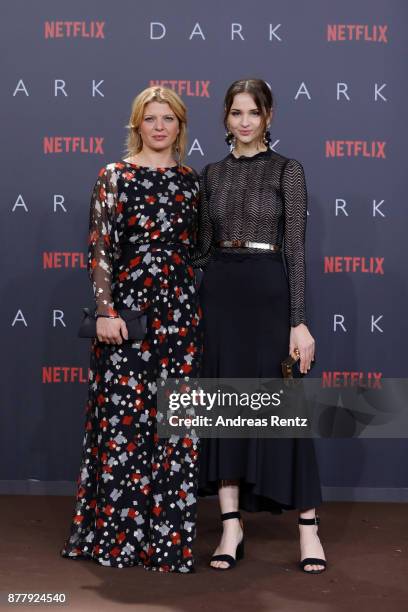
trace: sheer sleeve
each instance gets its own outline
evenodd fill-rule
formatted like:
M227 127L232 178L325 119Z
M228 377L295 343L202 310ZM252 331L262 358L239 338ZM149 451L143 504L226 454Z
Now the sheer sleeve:
M112 224L114 209L117 199L116 174L107 166L100 171L93 189L90 206L88 245L88 272L92 285L98 314L115 316L117 313L114 307L112 295L113 237Z
M192 258L192 265L196 268L204 267L210 259L212 254L213 240L213 229L209 211L208 192L207 177L208 167L207 165L201 173L199 178L200 186L200 194L198 212L198 222L196 248Z
M305 303L305 236L307 216L307 192L303 166L297 161L291 158L286 164L283 170L282 185L284 200L284 253L287 265L290 294L290 323L293 327L306 322Z

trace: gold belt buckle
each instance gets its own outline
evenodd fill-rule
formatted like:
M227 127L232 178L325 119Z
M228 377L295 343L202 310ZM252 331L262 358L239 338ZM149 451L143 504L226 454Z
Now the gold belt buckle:
M236 239L232 240L228 240L220 241L219 246L223 248L223 247L232 248L239 248L243 246L244 246L244 242L240 240Z

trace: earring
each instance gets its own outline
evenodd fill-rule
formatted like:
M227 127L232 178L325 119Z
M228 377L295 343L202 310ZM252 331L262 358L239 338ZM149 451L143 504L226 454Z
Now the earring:
M230 152L232 152L235 147L236 143L236 140L232 133L228 130L227 130L225 134L225 141L229 147L230 148Z
M265 145L269 150L271 142L270 132L271 131L267 130L264 132L263 141Z

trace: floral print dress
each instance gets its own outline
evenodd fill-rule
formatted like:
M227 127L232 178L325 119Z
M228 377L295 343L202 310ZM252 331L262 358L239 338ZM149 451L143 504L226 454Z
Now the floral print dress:
M63 557L92 559L103 565L121 568L139 564L156 571L186 573L195 570L192 546L195 535L198 458L198 439L175 437L159 439L156 428L156 403L157 379L198 377L201 348L200 331L200 315L194 273L189 261L194 248L198 198L197 174L187 166L151 169L122 161L101 168L91 199L88 264L98 313L115 315L119 309L143 309L148 316L148 332L143 342L125 341L119 346L92 340L89 388L82 461L79 475L75 508L69 536L61 552Z

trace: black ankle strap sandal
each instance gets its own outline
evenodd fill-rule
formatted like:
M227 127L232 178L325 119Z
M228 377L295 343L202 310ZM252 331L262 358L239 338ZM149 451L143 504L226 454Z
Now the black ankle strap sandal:
M237 518L241 520L239 521L242 521L240 512L238 511L232 511L234 512L230 512L222 514L221 513L221 517L222 521L230 519Z
M244 556L244 536L241 541L236 548L235 558L231 555L226 554L214 555L210 560L210 567L215 570L219 570L223 571L231 569L236 566L237 561L241 560ZM243 525L240 512L238 511L221 514L222 521L236 518L240 520L241 526L243 530ZM223 561L229 564L227 567L215 567L211 565L211 561Z
M327 566L326 560L317 558L309 558L311 557L303 559L300 563L300 567L305 573L312 574L319 574L325 571ZM320 525L320 518L317 516L313 517L315 518L307 519L299 517L298 523L301 525ZM321 569L313 570L306 570L305 567L307 565L320 565L325 566Z

